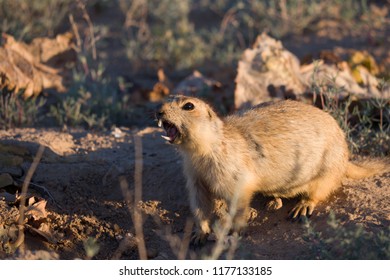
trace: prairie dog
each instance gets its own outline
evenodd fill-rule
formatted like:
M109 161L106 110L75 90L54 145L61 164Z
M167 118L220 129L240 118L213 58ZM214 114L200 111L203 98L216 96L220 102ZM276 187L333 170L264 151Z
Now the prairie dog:
M341 185L342 179L346 177L359 178L373 175L390 169L384 162L371 161L359 166L350 162L347 143L343 132L333 117L318 108L295 101L282 101L256 107L249 110L222 118L218 117L211 107L200 99L183 96L174 96L162 106L157 115L158 125L166 130L166 136L162 137L178 147L184 161L184 171L187 181L186 185L189 195L190 205L198 226L194 242L203 242L211 231L210 224L214 198L221 198L236 209L233 225L233 231L240 231L246 224L246 217L252 197L256 191L275 198L267 206L273 210L282 207L282 198L291 198L299 195L303 198L290 212L292 218L311 215L317 203L326 199L329 194Z

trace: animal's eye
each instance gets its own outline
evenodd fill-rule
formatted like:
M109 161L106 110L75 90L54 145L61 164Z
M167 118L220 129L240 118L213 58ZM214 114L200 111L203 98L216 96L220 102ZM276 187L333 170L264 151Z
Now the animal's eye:
M187 103L183 105L182 109L188 111L190 111L194 109L195 107L193 103L189 102L187 102Z

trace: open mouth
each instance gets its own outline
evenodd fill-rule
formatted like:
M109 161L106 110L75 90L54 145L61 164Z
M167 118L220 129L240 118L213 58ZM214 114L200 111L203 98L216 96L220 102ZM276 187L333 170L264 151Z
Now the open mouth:
M173 143L178 136L179 134L179 132L176 126L173 124L167 121L165 121L161 119L159 119L158 122L158 126L164 128L166 132L166 136L164 135L160 136L171 143Z

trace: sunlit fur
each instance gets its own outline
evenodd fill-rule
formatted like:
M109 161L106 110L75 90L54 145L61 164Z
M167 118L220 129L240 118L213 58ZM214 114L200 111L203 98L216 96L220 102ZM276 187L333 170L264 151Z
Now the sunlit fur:
M318 202L324 200L333 191L341 185L341 180L348 175L356 178L373 174L385 168L384 164L380 162L367 167L359 167L349 162L348 149L344 134L336 122L330 115L315 107L294 101L283 101L265 105L220 119L209 105L199 99L181 96L177 96L162 106L161 119L174 124L180 131L180 137L175 141L184 160L184 168L191 207L199 227L198 238L203 239L210 231L210 220L214 198L222 198L237 209L234 219L234 230L239 231L246 223L246 217L253 194L259 192L276 199L268 205L272 208L281 208L281 198L288 198L301 195L302 199L292 211L292 216L310 215ZM194 103L194 109L190 111L183 110L182 106L188 102Z

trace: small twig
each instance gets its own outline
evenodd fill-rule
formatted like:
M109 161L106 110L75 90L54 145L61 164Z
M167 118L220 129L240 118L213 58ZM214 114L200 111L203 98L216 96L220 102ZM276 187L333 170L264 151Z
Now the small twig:
M227 252L226 257L227 260L233 260L237 249L239 244L239 240L240 240L238 236L236 235L232 235L230 239L230 245Z
M223 223L218 226L218 224L214 229L215 234L216 232L217 237L217 241L213 248L209 257L209 259L216 260L221 256L224 251L228 248L227 243L231 239L233 238L233 243L228 253L228 257L234 255L236 249L238 245L238 233L236 233L232 236L229 236L229 233L233 227L234 222L234 218L238 212L238 202L240 194L238 190L234 195L232 199L229 204L229 212L225 214L225 219Z
M233 24L236 19L236 14L238 9L235 7L233 7L229 9L224 16L220 25L219 34L219 36L223 37L229 25L229 24Z
M142 138L138 134L134 135L135 157L135 172L134 176L135 184L134 199L135 203L134 212L134 218L135 230L138 243L138 248L141 259L147 259L146 249L144 240L142 216L138 208L138 204L142 199L142 180L143 166L142 143Z
M279 7L281 11L281 17L283 21L283 24L288 24L288 20L289 18L287 8L286 0L280 0L279 3Z
M138 209L139 202L142 201L142 173L143 167L142 144L142 140L140 136L136 135L134 136L135 158L135 168L134 179L135 183L134 200L132 200L132 196L127 182L124 177L119 177L120 185L121 189L128 207L130 213L131 213L135 230L138 251L141 260L147 260L147 252L145 244L143 229L142 213Z
M85 4L81 2L83 1L77 0L78 7L81 9L84 20L86 21L89 29L91 44L92 52L92 56L95 61L97 58L96 44L96 40L94 32L94 28L90 17L86 10L85 5Z
M72 14L69 15L69 20L74 34L76 38L76 45L78 49L78 52L80 52L82 47L82 42L77 25L74 20L74 18Z
M142 222L141 220L141 225L136 225L136 220L134 214L136 210L137 206L134 202L132 198L132 194L130 190L129 191L129 186L127 180L122 175L119 179L120 187L130 214L131 214L133 222L135 229L136 235L135 239L137 243L137 247L139 252L140 258L141 259L146 259L147 255L143 237L143 233L142 235L142 239L140 239L138 234L139 230L140 226L142 231ZM126 241L130 240L127 237L127 240L123 240L119 246L116 253L113 256L113 258L118 259L120 258L121 252L125 251L128 246L128 242Z
M12 250L13 249L12 251L16 250L24 241L24 217L26 198L27 191L32 177L35 172L38 165L42 157L45 147L41 145L39 148L31 166L30 167L24 180L20 197L19 213L18 226L18 236L17 240L13 243L8 244Z
M194 224L192 219L188 219L190 220L187 220L184 230L184 234L182 239L180 243L180 246L178 254L178 259L180 260L184 260L186 257L188 250L190 246L191 237L193 225Z

